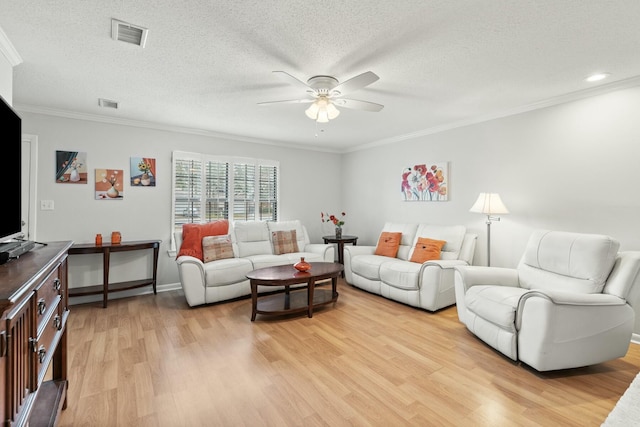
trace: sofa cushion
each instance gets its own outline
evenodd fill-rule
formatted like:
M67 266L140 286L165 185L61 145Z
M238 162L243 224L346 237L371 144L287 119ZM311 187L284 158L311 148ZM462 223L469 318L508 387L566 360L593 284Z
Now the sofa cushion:
M363 255L365 254L354 257L351 261L351 269L353 273L371 280L380 280L380 267L383 263L393 261L387 257L376 255Z
M387 222L383 227L382 232L400 232L401 236L400 245L396 257L400 259L407 260L409 259L409 254L414 244L415 237L418 226L418 224L397 223Z
M439 260L441 257L441 249L447 243L442 240L434 240L434 239L419 237L412 253L410 261L412 262L421 264L427 261L434 260Z
M402 236L402 232L385 232L383 231L380 236L375 250L374 254L377 255L395 258L397 254Z
M518 267L520 286L531 289L545 289L587 293L601 293L605 283L614 265L620 244L609 236L544 230L536 230L531 236Z
M398 260L389 260L380 265L380 278L383 283L391 287L406 290L415 290L419 289L420 275L422 265L417 263Z
M420 224L416 232L414 241L411 246L415 247L418 237L424 237L436 240L442 240L446 242L442 249L441 255L441 259L446 260L452 260L459 259L460 253L466 230L465 226L452 226L438 225Z
M296 232L297 244L299 249L303 250L306 244L310 243L310 242L304 228L299 220L288 220L286 221L271 221L267 222L268 229L271 233L275 231L282 231L295 230Z
M229 224L227 219L222 219L203 224L183 224L182 231L182 242L180 249L176 258L183 256L191 256L204 261L202 241L205 236L227 235Z
M204 264L205 276L205 286L210 287L230 285L246 281L248 282L246 275L254 269L250 260L242 258L228 258Z
M221 259L233 258L234 256L230 235L224 235L222 236L207 236L202 239L203 255L203 260L205 263Z
M278 255L290 253L294 253L299 252L297 241L297 234L295 229L291 230L283 231L271 231L271 239L273 247L273 254Z
M233 225L236 240L238 247L238 257L245 257L260 254L272 254L272 248L270 238L270 233L266 221L236 221Z

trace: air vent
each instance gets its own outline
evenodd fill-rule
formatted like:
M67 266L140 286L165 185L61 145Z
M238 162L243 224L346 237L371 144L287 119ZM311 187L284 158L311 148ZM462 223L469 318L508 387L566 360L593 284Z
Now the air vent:
M116 109L118 108L118 104L116 101L106 100L108 99L99 98L99 106L105 108L111 108Z
M112 19L112 39L138 45L144 48L147 37L148 29L140 26L135 25L122 21L116 19Z

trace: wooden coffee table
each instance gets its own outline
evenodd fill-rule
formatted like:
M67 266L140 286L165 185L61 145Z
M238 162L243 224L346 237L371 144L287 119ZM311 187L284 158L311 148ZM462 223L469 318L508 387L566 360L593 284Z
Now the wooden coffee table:
M250 272L246 276L250 281L251 288L252 308L251 321L255 320L257 314L281 315L306 311L309 318L313 316L314 307L336 302L338 297L337 286L338 277L343 269L342 264L327 262L311 262L311 269L306 272L299 272L291 265L261 268ZM258 297L258 286L285 286L284 292ZM316 289L316 282L325 279L331 279L331 289ZM307 286L291 290L289 286L306 282Z

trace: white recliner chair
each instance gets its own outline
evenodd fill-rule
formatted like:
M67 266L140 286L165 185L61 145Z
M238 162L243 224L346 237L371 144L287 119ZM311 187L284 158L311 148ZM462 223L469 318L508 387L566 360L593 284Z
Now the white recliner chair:
M540 230L534 232L516 269L489 267L457 266L454 279L458 317L472 333L513 360L522 362L539 371L545 371L588 366L625 356L633 333L634 311L625 298L640 279L640 252L618 252L620 244L609 236Z

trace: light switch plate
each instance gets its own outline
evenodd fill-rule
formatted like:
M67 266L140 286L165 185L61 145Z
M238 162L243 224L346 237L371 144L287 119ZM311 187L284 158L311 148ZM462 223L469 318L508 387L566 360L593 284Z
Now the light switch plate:
M52 200L41 200L41 210L54 210L54 201Z

